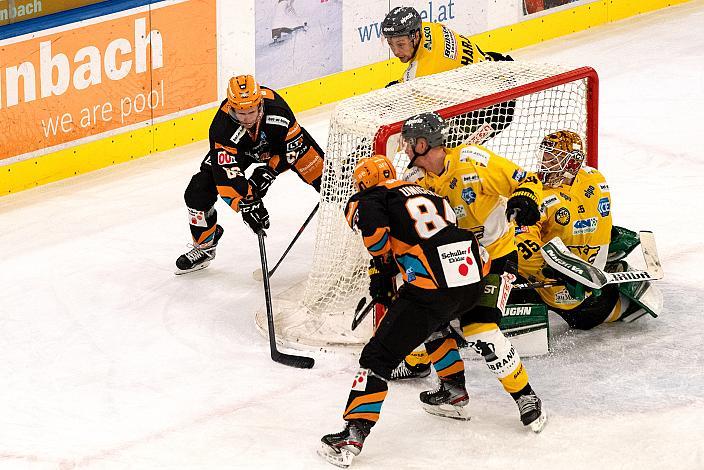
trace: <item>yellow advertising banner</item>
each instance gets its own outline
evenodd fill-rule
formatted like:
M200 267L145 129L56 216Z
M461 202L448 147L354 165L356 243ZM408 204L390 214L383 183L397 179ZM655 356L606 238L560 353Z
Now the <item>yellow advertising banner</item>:
M106 0L64 0L59 2L48 0L0 0L0 25L4 24L13 23L58 12L72 9L102 2Z
M44 149L61 148L79 139L107 133L117 133L120 129L151 124L153 119L178 113L217 101L217 49L215 0L171 0L119 14L115 14L0 42L0 165L35 155Z

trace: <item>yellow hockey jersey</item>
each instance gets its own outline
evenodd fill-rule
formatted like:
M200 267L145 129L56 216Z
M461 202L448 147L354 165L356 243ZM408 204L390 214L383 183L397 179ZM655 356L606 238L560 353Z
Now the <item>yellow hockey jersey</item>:
M558 188L544 188L540 222L531 227L516 227L516 241L519 257L519 274L531 281L543 281L542 268L546 265L539 251L542 245L557 236L562 240L572 253L601 269L605 267L611 235L612 222L610 193L608 185L603 175L596 169L584 166L578 173L572 185L563 185ZM550 306L569 311L577 306L582 302L571 297L563 286L536 289L542 299Z
M472 43L468 38L453 31L440 23L422 22L420 42L415 56L409 64L400 81L405 82L417 77L425 76L450 70L466 65L483 61L488 59L478 46Z
M478 240L486 249L492 258L499 258L515 250L513 226L506 219L506 199L519 187L528 189L534 193L538 202L542 200L542 185L534 174L527 173L514 163L479 145L465 145L458 147L445 149L444 170L440 176L428 172L415 183L430 190L448 199L457 217L457 223L460 228L468 229L474 232Z

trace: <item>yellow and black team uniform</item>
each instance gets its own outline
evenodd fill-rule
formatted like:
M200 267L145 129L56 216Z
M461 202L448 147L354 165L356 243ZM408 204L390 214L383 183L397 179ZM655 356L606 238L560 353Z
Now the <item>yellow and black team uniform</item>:
M473 324L461 321L463 333L470 345L485 358L493 353L480 346L487 341L471 339L481 338L485 335L502 335L498 328L510 289L508 283L512 280L503 273L515 275L517 270L517 257L512 224L507 221L505 198L520 194L532 199L538 204L542 197L542 185L535 175L526 172L516 164L479 145L467 145L445 150L444 170L439 176L429 172L415 182L445 197L456 215L458 226L473 231L481 245L489 252L491 265L485 281L487 286L472 314ZM464 376L464 367L462 361L447 361L446 356L459 357L456 340L452 338L447 330L430 338L425 344L425 348L440 378ZM504 388L510 393L519 392L527 383L527 373L499 376Z
M228 114L230 106L227 99L223 101L212 122L209 131L210 149L201 164L199 172L193 176L185 192L185 201L189 209L191 233L196 244L202 244L212 240L217 220L214 204L218 195L237 212L240 200L256 196L243 172L252 165L262 163L270 167L274 176L290 168L304 181L319 191L323 165L324 152L304 128L299 125L291 109L281 96L269 88L261 87L263 102L263 115L253 130L249 131L236 121Z
M415 55L409 64L400 81L405 82L415 78L452 70L462 66L480 62L484 60L493 60L492 55L485 54L477 45L473 43L466 36L459 34L439 23L423 22L420 31L420 42Z
M547 266L538 250L555 236L560 238L572 253L600 269L604 269L607 259L612 227L611 202L609 187L603 175L596 168L582 167L571 185L564 184L557 188L545 187L541 207L541 218L534 227L516 227L516 242L519 252L519 274L530 282L547 280L542 270ZM602 323L616 320L624 308L619 297L619 291L617 285L607 285L597 297L588 292L585 299L575 299L564 285L535 289L541 300L562 317L573 328L588 329Z
M369 369L385 380L366 378L363 387L353 387L344 414L344 420L361 419L376 422L388 388L385 379L390 380L392 370L419 344L440 327L454 318L461 317L475 305L482 289L483 265L478 244L473 233L456 227L454 212L443 198L414 184L391 179L356 194L348 201L345 211L348 224L361 233L369 253L375 257L391 257L405 281L369 343L363 348L359 362L362 369Z

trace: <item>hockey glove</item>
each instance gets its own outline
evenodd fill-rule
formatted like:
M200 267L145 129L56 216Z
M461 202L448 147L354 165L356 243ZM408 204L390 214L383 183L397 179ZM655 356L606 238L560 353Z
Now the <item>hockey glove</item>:
M277 175L275 171L266 165L262 165L255 168L249 180L249 184L252 189L257 198L263 198L274 181Z
M392 263L380 256L370 260L370 266L368 271L370 279L369 293L374 301L383 305L388 308L391 304L392 299L394 295L394 291L393 278L396 273Z
M540 220L540 211L534 193L527 189L517 189L508 200L507 205L506 216L509 222L513 221L520 226L529 226L534 225Z
M245 223L252 229L254 233L258 233L260 230L269 228L269 215L261 200L262 199L244 200L244 199L239 202L239 209L242 214L242 217Z

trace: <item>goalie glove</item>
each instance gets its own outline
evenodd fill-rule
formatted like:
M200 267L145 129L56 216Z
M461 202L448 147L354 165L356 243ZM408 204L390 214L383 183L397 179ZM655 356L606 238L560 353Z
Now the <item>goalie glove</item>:
M506 217L509 222L514 222L520 226L531 226L536 224L540 218L540 211L535 194L531 190L524 188L520 188L514 192L508 200L507 204Z
M383 305L388 308L391 304L394 294L394 290L393 279L396 273L395 266L388 260L381 256L377 256L370 260L370 266L368 272L370 279L369 293L374 301Z
M269 222L269 216L268 212L260 199L244 200L244 199L239 202L239 209L242 215L244 222L256 233L264 229L268 229L270 225Z
M249 180L249 184L257 198L263 198L274 181L277 175L277 173L267 165L263 165L255 168Z

